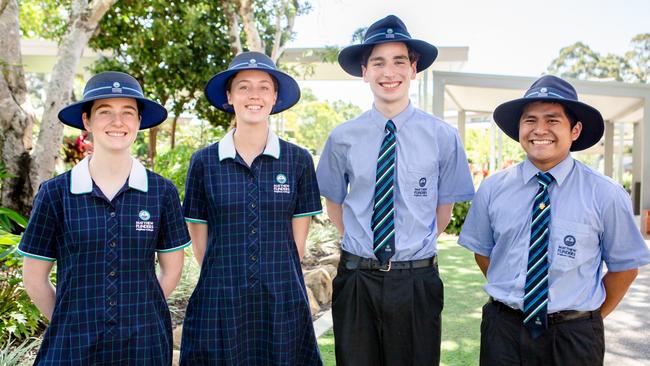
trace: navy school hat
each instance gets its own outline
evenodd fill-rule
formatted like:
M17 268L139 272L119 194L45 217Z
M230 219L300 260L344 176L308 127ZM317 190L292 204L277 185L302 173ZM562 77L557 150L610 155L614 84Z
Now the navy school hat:
M221 110L230 113L234 113L233 105L228 104L226 92L226 87L228 80L240 71L249 70L263 71L269 74L275 78L278 84L277 97L276 102L271 111L272 115L283 111L293 106L299 101L301 93L297 82L289 75L279 70L271 59L263 53L257 52L244 52L237 55L230 64L227 70L221 72L213 76L207 84L205 88L205 96L212 105Z
M85 105L95 100L114 98L133 98L138 102L141 119L140 129L142 130L156 126L166 120L168 114L166 109L161 105L151 100L145 98L141 87L137 80L130 75L121 72L111 71L105 71L97 74L90 78L85 86L83 94L83 100L69 105L61 109L58 114L59 120L69 126L84 130L82 118L82 113Z
M604 132L604 119L598 110L578 100L577 92L571 84L564 80L552 75L545 75L535 81L524 95L524 97L501 104L495 110L493 114L494 120L504 133L516 141L519 141L519 124L521 115L525 106L530 103L540 101L558 103L569 109L582 124L582 130L580 136L572 143L570 151L578 151L586 149L599 142Z
M365 51L373 47L378 44L393 42L400 42L404 43L411 49L419 54L419 58L417 62L417 72L424 70L432 64L438 55L438 51L436 47L424 41L411 38L405 24L396 15L388 15L388 16L372 24L365 33L363 43L346 47L339 53L338 60L339 64L348 74L359 77L362 77L362 57Z

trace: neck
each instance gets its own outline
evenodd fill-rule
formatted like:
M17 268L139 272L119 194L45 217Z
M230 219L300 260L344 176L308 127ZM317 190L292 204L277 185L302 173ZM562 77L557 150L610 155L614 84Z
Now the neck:
M399 101L390 103L386 103L375 100L374 104L376 109L387 119L391 119L393 118L405 110L409 106L410 101L407 97L403 100Z
M235 148L241 155L252 155L256 156L262 153L266 145L268 134L268 122L253 125L249 124L238 124L233 137Z
M91 176L95 181L119 179L123 181L130 173L132 163L132 159L128 151L122 151L114 153L95 149L89 163L89 168Z

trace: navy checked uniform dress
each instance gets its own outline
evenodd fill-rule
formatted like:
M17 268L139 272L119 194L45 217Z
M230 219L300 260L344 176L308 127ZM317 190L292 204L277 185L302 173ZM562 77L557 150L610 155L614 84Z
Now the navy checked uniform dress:
M231 131L219 142L196 152L192 158L187 178L184 212L186 221L208 224L208 240L199 280L189 302L184 323L181 350L181 365L321 365L297 249L293 238L291 222L293 218L318 214L322 211L312 158L306 150L281 140L270 130L265 150L249 167L235 151Z
M170 181L146 169L134 158L129 179L110 202L90 178L87 157L71 170L44 183L35 198L31 217L19 247L19 253L25 256L57 263L56 301L51 322L44 336L35 365L171 365L172 349L171 319L163 292L159 285L155 270L155 253L179 250L189 245L190 241L183 218L177 190Z

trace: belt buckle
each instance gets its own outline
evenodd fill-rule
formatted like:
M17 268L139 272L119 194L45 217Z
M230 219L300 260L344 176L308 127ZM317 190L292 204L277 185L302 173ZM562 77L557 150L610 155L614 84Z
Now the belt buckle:
M391 269L392 262L390 259L388 262L388 268L386 269L380 268L377 270L384 272L389 272Z

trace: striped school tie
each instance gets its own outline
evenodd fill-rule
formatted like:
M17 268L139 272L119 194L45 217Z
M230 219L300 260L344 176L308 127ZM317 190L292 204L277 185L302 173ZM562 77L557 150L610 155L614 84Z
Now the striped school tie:
M385 135L379 153L377 161L377 168L373 212L371 226L373 233L373 250L376 257L382 265L387 264L395 251L394 204L394 185L395 171L396 149L395 125L392 120L388 120L385 127Z
M547 327L548 280L548 263L547 256L549 236L549 227L551 210L548 189L554 178L550 173L543 173L539 172L536 176L538 181L539 187L535 197L532 212L531 232L524 297L524 326L529 330L532 337L537 338Z

